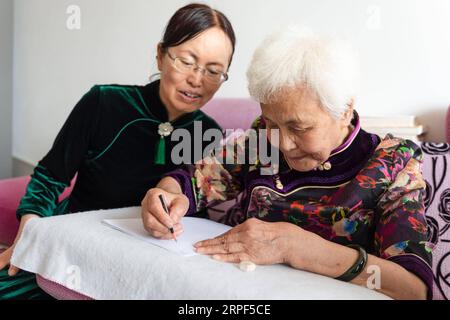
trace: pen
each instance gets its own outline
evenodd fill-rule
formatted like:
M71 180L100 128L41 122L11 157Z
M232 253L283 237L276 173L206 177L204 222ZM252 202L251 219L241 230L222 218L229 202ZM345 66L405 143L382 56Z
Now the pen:
M159 197L161 204L165 212L169 215L170 215L168 209L167 205L164 198L162 194L160 194ZM176 235L175 237L174 229L173 227L169 227L169 230L171 233L175 242L177 242Z

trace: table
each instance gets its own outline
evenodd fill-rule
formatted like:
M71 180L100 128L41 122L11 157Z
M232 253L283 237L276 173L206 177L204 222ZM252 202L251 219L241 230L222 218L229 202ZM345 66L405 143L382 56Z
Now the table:
M242 272L237 265L215 261L207 256L183 257L110 228L100 222L104 219L131 218L140 216L140 207L127 208L89 212L32 220L27 223L22 236L15 249L12 259L13 264L24 270L30 271L84 295L97 299L174 299L223 300L246 299L252 300L281 299L388 299L390 298L373 290L292 268L285 265L257 266L254 272Z

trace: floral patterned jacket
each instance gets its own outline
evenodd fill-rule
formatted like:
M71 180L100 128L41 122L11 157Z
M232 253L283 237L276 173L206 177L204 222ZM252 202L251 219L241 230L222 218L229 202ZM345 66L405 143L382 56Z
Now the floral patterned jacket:
M256 217L266 221L289 221L330 241L344 245L351 244L358 244L364 247L369 253L399 264L422 279L428 285L428 298L431 299L433 276L431 266L432 245L427 241L427 226L424 208L425 183L421 174L422 153L420 147L408 140L398 139L389 135L382 139L361 129L358 116L355 111L353 132L341 146L333 151L325 166L319 170L300 172L290 169L281 156L279 172L270 176L261 174L261 164L221 164L218 155L208 158L209 162L184 167L168 174L179 182L190 201L189 215L221 202L239 197L240 201L228 210L222 221L228 224L236 225L251 217ZM249 151L248 137L242 136L231 144L241 151ZM265 128L263 121L256 120L253 128ZM223 148L221 156L230 152L230 142Z

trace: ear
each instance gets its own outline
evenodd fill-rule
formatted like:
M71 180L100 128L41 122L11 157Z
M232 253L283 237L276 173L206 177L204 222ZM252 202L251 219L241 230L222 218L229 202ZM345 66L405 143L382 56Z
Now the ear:
M354 99L352 98L347 104L347 109L343 115L343 119L346 125L350 125L353 118L354 104Z
M162 69L162 64L164 54L162 48L162 44L160 41L157 46L157 57L156 55L158 69L161 73Z

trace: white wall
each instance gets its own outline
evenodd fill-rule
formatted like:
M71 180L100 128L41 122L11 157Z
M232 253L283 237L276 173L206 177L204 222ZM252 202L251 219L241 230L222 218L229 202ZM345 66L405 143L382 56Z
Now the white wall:
M0 3L0 179L11 177L12 171L12 158L11 156L12 140L12 84L13 38L13 0L1 0Z
M360 54L362 74L361 90L357 108L362 115L417 115L429 128L428 140L444 141L444 117L450 98L450 0L239 0L211 1L205 2L223 11L231 20L236 30L238 41L236 53L230 74L231 78L217 94L223 97L248 97L245 73L253 51L265 35L282 24L299 23L327 33L332 32L351 41ZM15 0L15 10L13 155L34 164L45 154L74 104L92 85L102 83L145 84L149 74L156 70L154 59L156 45L170 16L188 1L168 0ZM74 4L81 8L81 30L66 29L67 7Z

